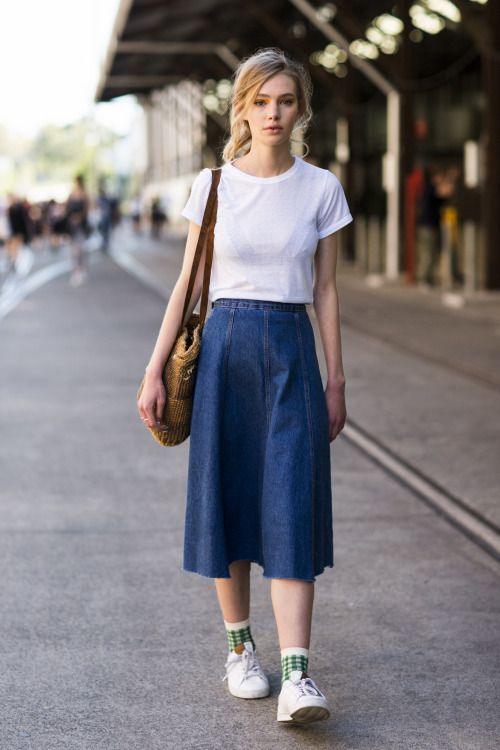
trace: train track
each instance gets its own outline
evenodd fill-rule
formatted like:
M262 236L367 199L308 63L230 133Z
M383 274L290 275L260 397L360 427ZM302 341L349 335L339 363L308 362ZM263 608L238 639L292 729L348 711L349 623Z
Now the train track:
M449 491L419 469L411 464L364 429L349 417L340 435L347 440L378 466L449 522L456 528L495 559L500 562L500 528L463 500Z
M455 374L458 374L471 380L475 383L479 382L498 392L500 391L500 377L494 373L487 373L482 370L478 370L462 361L452 361L434 352L430 352L420 347L394 337L377 332L365 327L342 315L342 326L346 326L356 332L366 336L371 339L375 339L400 351L416 356L420 359L441 367Z

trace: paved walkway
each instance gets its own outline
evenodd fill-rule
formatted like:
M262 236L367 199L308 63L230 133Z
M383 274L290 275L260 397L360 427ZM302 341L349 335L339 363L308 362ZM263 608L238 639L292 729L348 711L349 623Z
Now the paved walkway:
M211 581L181 570L184 493L189 441L171 450L158 446L141 425L135 406L135 393L156 337L165 306L162 298L107 258L96 257L88 284L73 289L64 274L28 297L0 323L2 470L0 499L2 638L0 642L0 747L10 750L124 750L210 750L308 748L351 750L495 750L498 746L500 567L490 557L340 437L332 445L336 566L317 579L310 670L332 701L332 720L309 728L278 727L275 716L279 680L279 649L267 584L256 565L252 572L252 624L261 660L272 681L272 697L246 702L230 696L221 680L227 644ZM344 342L349 408L354 418L414 456L421 466L440 473L451 483L469 476L470 494L493 499L494 475L487 459L476 473L470 467L497 436L497 391L345 326ZM180 264L174 242L166 252L166 262L154 277L170 288Z

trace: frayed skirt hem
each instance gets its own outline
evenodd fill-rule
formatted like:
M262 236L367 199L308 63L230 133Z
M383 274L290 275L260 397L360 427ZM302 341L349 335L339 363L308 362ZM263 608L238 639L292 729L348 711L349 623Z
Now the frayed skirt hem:
M305 581L314 582L317 576L321 575L325 571L327 567L333 568L335 563L327 563L311 578L294 575L279 575L275 573L267 572L263 563L256 559L242 558L258 565L262 568L262 576L267 579L301 580ZM214 578L230 579L231 577L227 569L226 573L216 574L205 572L196 568L183 565L182 568L183 572L195 573L204 577L216 579ZM228 567L234 562L238 561L238 558L229 562Z

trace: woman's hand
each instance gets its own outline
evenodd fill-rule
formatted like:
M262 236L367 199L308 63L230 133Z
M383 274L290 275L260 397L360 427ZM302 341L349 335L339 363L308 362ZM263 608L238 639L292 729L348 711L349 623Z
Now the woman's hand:
M142 392L137 402L138 411L146 427L158 426L160 425L166 398L165 388L160 375L149 374L146 372L144 378L144 384Z
M345 384L337 386L328 386L325 390L325 396L327 407L329 423L329 439L331 443L344 427L346 419Z

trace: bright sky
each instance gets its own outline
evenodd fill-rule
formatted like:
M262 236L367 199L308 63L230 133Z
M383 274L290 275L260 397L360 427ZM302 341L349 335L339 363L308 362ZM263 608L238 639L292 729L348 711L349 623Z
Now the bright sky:
M120 132L126 132L137 106L133 97L123 97L114 103L97 105L93 104L101 63L104 57L117 9L120 0L4 0L0 5L0 120L11 132L31 135L46 123L65 125L95 110L100 122Z

